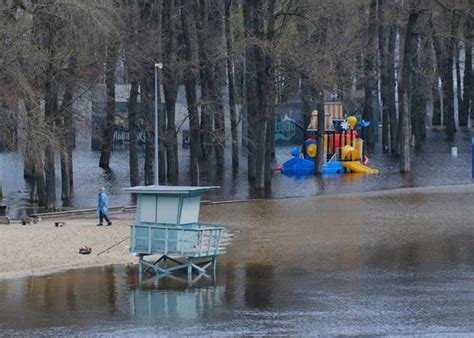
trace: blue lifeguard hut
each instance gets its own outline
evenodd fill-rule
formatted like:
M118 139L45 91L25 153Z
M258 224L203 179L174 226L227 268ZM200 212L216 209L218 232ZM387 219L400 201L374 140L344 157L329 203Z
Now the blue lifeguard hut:
M221 188L217 186L206 187L168 186L153 185L132 187L124 190L136 195L137 199L136 220L131 226L131 239L130 252L134 253L139 256L139 265L140 273L147 271L157 274L169 274L175 271L186 270L190 276L193 271L199 274L205 273L208 268L216 269L216 257L225 253L225 249L220 247L225 228L225 225L205 224L198 222L201 198L201 193L215 190ZM144 258L153 255L158 257L153 261L149 261Z

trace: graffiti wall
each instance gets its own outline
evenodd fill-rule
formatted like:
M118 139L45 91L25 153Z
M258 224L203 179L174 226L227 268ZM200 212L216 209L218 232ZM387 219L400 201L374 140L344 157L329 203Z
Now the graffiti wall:
M118 149L127 148L129 144L130 136L129 138L128 119L127 120L128 112L128 102L115 102L114 134L113 132L113 148ZM97 151L101 150L101 143L106 123L106 102L92 102L92 150ZM144 113L144 108L141 103L137 103L139 112L138 117L138 132L137 139L139 145L144 145L146 141Z
M275 144L301 144L303 137L303 133L301 129L297 127L292 123L285 122L284 117L286 114L293 119L302 125L303 124L302 103L286 103L275 106Z

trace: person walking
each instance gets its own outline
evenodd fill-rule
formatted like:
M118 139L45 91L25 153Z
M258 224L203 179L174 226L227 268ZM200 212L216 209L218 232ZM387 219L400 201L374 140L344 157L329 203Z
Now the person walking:
M104 218L107 223L106 225L108 226L112 225L112 223L109 218L107 214L108 212L108 197L105 191L105 187L103 187L99 189L98 200L97 211L99 218L99 222L96 226L103 226L103 222Z

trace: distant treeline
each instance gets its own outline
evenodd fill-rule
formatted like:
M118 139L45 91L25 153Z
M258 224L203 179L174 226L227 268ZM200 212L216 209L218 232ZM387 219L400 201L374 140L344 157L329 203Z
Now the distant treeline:
M330 93L348 106L355 100L353 94L355 86L363 91L362 115L365 120L374 120L373 100L381 99L382 143L383 151L399 156L401 172L410 172L411 146L421 148L426 137L426 102L432 102L433 112L432 125L445 125L447 138L452 138L458 127L467 127L473 100L472 49L474 0L122 0L5 0L0 3L0 99L0 143L5 146L20 126L28 141L24 148L25 174L34 184L35 197L49 209L57 207L55 192L55 155L59 153L62 197L64 206L70 202L73 185L72 157L74 126L84 116L73 108L75 101L99 83L106 83L106 123L102 129L100 167L108 169L112 153L115 106L115 85L119 80L131 84L127 112L131 185L153 183L155 70L160 90L157 100L166 107L159 119L159 157L161 182L176 183L179 173L177 134L175 107L178 87L184 84L189 123L191 183L200 184L200 165L205 161L215 161L216 170L223 170L225 145L232 144L232 167L238 170L241 153L248 157L248 178L252 188L263 189L271 184L275 126L275 105L295 96L301 98L306 123L314 106L324 111L324 93ZM144 119L145 167L139 169L137 136ZM239 125L244 118L245 152L240 151ZM367 130L367 147L373 148L375 140L374 125ZM319 114L319 125L324 126L324 114ZM144 171L145 182L140 182L140 170ZM460 113L455 120L455 102ZM320 155L316 169L321 168L322 160Z

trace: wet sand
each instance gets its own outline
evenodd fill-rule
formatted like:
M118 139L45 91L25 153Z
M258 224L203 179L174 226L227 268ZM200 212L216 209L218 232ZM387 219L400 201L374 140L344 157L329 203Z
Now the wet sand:
M228 247L228 254L220 259L220 264L236 264L250 262L257 264L266 264L279 261L282 266L291 266L291 262L296 260L310 264L318 261L317 268L325 270L337 269L340 264L352 265L357 264L354 252L362 246L389 248L429 237L463 234L470 229L474 229L474 185L402 189L386 191L319 196L273 200L203 205L200 221L227 224L235 242ZM136 263L137 259L128 252L129 225L133 221L134 213L115 212L111 215L114 223L111 227L97 227L95 215L51 218L43 219L40 223L24 226L20 224L0 225L0 278L12 278L33 275L41 275L62 270L102 265ZM85 244L93 249L91 255L80 255L77 250ZM66 227L54 227L55 221L66 221ZM101 254L97 254L123 240L123 242ZM330 252L334 252L334 260L328 258ZM324 256L324 263L317 260Z

